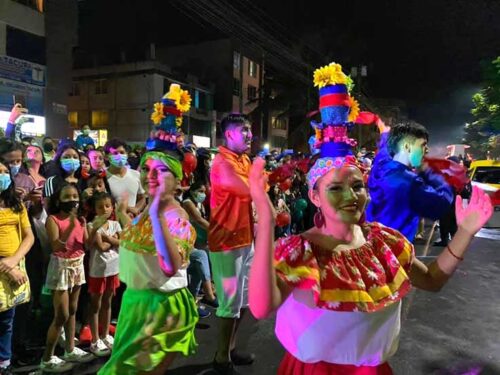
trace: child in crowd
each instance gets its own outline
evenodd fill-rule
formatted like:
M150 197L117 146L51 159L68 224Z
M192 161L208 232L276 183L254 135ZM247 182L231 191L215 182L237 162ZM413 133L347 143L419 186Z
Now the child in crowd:
M11 374L9 369L12 351L12 329L15 311L15 303L12 299L12 290L17 289L29 282L24 265L24 258L34 243L34 238L28 218L27 212L15 190L15 185L8 164L0 161L0 234L1 238L0 245L0 374Z
M54 317L47 333L46 346L40 367L45 372L61 372L69 370L73 366L68 362L77 362L84 363L93 359L92 355L75 346L74 342L76 314L81 285L85 284L85 276L83 264L84 253L84 244L88 239L88 234L84 219L78 217L78 209L80 205L80 196L76 186L65 182L60 189L50 197L49 206L49 216L46 223L47 232L52 250L47 273L46 287L52 291L54 311ZM63 326L65 331L65 352L62 359L54 355L54 350ZM94 222L95 227L99 224Z
M92 339L90 350L96 356L108 356L113 346L113 338L109 333L109 328L111 317L111 301L120 283L118 277L118 257L119 235L121 227L118 221L109 220L113 212L113 201L111 195L105 192L99 192L94 194L92 201L96 218L93 222L88 224L90 252L90 260L88 290L91 296L91 308L89 316Z
M85 173L89 174L91 170L91 166L89 158L86 153L80 153L80 161L81 171L83 175Z
M99 150L90 150L86 153L90 161L90 163L92 170L97 171L102 171L106 169L103 152Z

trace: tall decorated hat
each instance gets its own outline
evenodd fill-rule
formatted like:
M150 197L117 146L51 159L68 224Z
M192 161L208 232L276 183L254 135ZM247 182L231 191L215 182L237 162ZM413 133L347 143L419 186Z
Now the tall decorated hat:
M171 84L169 91L163 97L160 102L154 103L154 110L150 117L155 127L146 143L147 152L142 157L140 162L141 168L147 159L155 159L163 161L180 181L183 179L182 161L183 157L178 146L181 143L183 135L181 128L183 118L183 114L189 111L191 103L191 98L188 91L184 90L177 84Z
M146 144L146 150L158 149L175 150L183 135L181 128L183 118L183 114L189 111L191 103L191 98L188 91L181 89L180 85L176 84L171 84L168 92L163 97L160 102L154 104L154 111L151 116L151 120L154 122L155 128L152 133Z
M336 167L340 167L345 163L356 164L356 159L352 154L351 148L357 145L357 141L349 137L349 132L360 112L358 103L350 94L353 84L351 78L345 74L339 64L333 63L318 69L314 72L314 86L319 88L319 111L321 115L321 122L310 122L315 132L314 139L311 146L319 150L320 156L308 173L308 187L313 188L317 180L331 169Z

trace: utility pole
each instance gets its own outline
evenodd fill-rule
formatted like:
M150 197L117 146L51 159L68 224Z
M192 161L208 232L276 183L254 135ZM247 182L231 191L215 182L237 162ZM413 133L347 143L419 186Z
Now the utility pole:
M362 81L363 77L367 77L367 66L365 65L361 65L356 67L351 68L351 76L356 79L354 80L356 83L356 88L355 92L356 92L359 100L361 99L362 95ZM360 149L362 146L362 128L359 124L357 125L358 129L358 148Z

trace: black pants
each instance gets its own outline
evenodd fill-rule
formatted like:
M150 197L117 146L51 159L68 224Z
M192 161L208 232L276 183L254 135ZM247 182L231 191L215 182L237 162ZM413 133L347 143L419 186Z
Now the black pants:
M439 220L440 226L440 237L442 242L447 243L449 238L454 236L457 230L457 226L455 210L455 202L453 202L452 206L446 214Z

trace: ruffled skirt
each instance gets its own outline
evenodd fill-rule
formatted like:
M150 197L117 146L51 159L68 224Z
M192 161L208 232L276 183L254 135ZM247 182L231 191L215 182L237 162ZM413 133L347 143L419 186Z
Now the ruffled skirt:
M194 353L197 346L194 334L195 326L198 320L197 308L193 297L188 289L184 288L170 293L161 292L156 290L139 290L127 289L124 294L117 326L111 358L97 374L102 375L116 375L136 374L141 371L151 371L161 363L169 353L181 353L186 356Z

